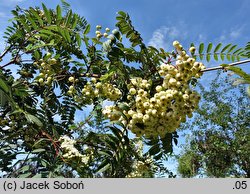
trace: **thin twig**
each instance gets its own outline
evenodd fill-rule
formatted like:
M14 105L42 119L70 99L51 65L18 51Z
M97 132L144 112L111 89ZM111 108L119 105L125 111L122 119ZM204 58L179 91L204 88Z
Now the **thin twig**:
M12 64L15 64L16 62L15 58L14 60L12 60L6 64L2 66L0 66L0 69L2 69Z
M1 59L10 51L13 46L14 45L10 45L7 49L6 48L0 56Z
M17 57L21 54L19 54L21 51L21 49L19 49L14 59L14 60L11 61L4 65L0 66L0 69L4 69L3 68L8 66L12 64L15 64L17 61ZM22 48L23 46L29 39L31 37L38 32L40 31L36 30L33 30L35 31L30 32L30 34L26 37L24 41L20 46ZM1 55L0 57L1 59L10 51L13 46L14 45L10 45ZM42 27L41 31L43 29Z
M249 63L250 61L250 59L245 60L241 61L240 61L228 64L229 66L233 66ZM224 69L224 67L222 66L216 66L218 67L207 68L200 71L203 72L212 71L215 70Z

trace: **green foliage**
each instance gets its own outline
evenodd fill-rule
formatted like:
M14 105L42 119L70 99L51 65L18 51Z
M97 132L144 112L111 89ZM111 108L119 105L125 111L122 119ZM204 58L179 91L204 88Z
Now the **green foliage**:
M135 30L130 19L129 15L124 12L120 11L119 10L118 15L116 18L118 22L117 21L116 25L119 29L122 34L126 35L126 38L129 38L129 40L132 44L132 47L134 47L138 45L142 46L140 47L145 47L144 43L141 41L143 41L139 32ZM118 31L117 33L116 31L115 35L117 39L118 37L118 40L120 36Z
M198 174L199 171L198 171L200 167L200 163L201 157L197 154L191 150L188 150L182 155L181 156L178 160L178 171L183 177L184 178L189 178L193 177Z
M227 65L220 65L222 66L227 70L229 70L233 72L243 78L241 79L244 80L245 83L250 84L250 75L244 72L241 68L237 67L235 67Z
M2 142L0 164L4 177L72 177L76 176L85 177L110 177L143 176L152 177L155 173L164 174L169 173L162 163L153 159L148 162L146 160L148 153L144 154L135 149L135 142L128 138L128 132L125 126L118 122L111 125L105 125L108 121L103 118L101 104L106 98L102 96L94 98L81 98L83 88L89 84L90 77L97 77L102 84L109 82L122 90L123 100L127 95L125 84L130 77L137 76L149 75L149 68L156 70L155 65L159 64L167 55L164 51L160 52L152 47L146 48L138 32L134 29L128 15L120 11L117 26L120 30L114 30L110 36L111 40L106 43L97 38L91 38L87 36L91 29L84 18L72 12L68 3L62 0L62 8L58 5L55 10L49 9L42 3L42 9L37 7L24 10L18 6L12 12L14 16L11 26L7 27L4 37L8 45L1 56L1 60L7 54L11 54L12 58L10 62L1 66L0 77L0 112L1 116L0 127L0 135ZM70 162L64 158L66 150L62 148L61 137L69 137L78 151ZM94 109L90 117L78 124L74 124L76 111L90 104L94 104ZM172 151L172 135L170 134L164 143L163 150L165 154ZM122 34L124 33L130 41L133 47L125 47L122 43ZM142 64L142 71L133 67L125 65L125 61L129 63L137 62ZM19 74L14 76L9 69L10 65L16 65ZM25 154L26 158L16 159L19 154ZM134 46L141 45L141 51L137 51ZM136 163L140 164L140 170L138 171ZM155 168L147 167L155 164ZM73 135L78 137L72 140ZM138 174L132 174L134 170ZM143 165L146 169L142 170Z
M181 175L185 177L192 177L201 174L211 177L227 177L231 176L236 177L250 177L249 164L249 141L250 143L249 122L250 115L249 108L249 99L246 95L244 88L240 87L237 91L227 80L217 77L213 82L209 90L205 90L204 87L200 86L204 100L194 117L191 127L186 125L187 129L192 129L192 136L184 152L180 157L178 170Z
M236 78L233 83L233 85L246 84L248 84L247 90L246 90L249 97L250 97L250 92L249 94L250 86L250 74L248 74L241 69L242 68L232 66L225 64L220 65L226 70L230 70L231 71L237 75L241 77L242 78Z
M198 48L198 52L197 53L193 53L193 57L195 58L199 58L201 60L205 59L208 63L211 59L212 56L214 60L217 61L220 59L222 61L226 60L231 61L238 61L242 59L240 58L244 58L247 57L246 54L245 49L243 48L238 48L238 46L236 45L228 44L224 46L220 43L215 46L211 43L208 44L206 48L204 43L200 43L197 47ZM191 46L195 46L192 42Z

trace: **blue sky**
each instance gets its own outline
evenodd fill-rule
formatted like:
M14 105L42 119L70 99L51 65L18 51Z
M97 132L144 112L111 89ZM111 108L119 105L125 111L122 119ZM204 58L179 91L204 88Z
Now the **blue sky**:
M101 1L93 0L66 0L71 4L73 11L85 17L92 26L92 32L94 33L96 24L104 27L115 28L115 22L116 12L122 10L129 13L135 27L142 35L145 43L157 47L161 47L170 52L173 40L178 40L185 46L189 46L191 42L198 43L203 42L207 43L212 41L215 45L220 42L225 43L232 43L243 47L250 39L250 23L249 16L250 4L249 0L188 0L128 0L124 1L112 0ZM10 12L17 4L23 7L27 8L31 6L40 6L42 2L47 6L51 8L55 8L57 4L60 4L60 0L0 0L0 35L1 38L8 23L8 19L12 17ZM210 72L202 77L201 82L206 83L213 78L214 72ZM208 64L204 62L207 67L220 65L213 61ZM250 64L242 66L243 69L250 73ZM0 50L2 53L4 42L0 37Z
M235 1L231 0L191 0L187 1L183 0L128 0L124 1L110 0L102 1L98 0L67 0L71 5L73 10L86 18L88 22L92 25L92 33L94 33L96 24L105 27L115 28L115 22L116 12L122 10L129 13L136 28L141 33L145 43L157 47L161 47L169 51L172 50L172 44L173 40L179 40L184 46L188 47L191 42L198 43L203 42L207 43L212 42L216 44L220 42L225 43L232 43L243 47L250 39L250 22L249 18L250 2L247 0L239 0ZM12 17L10 12L18 3L21 7L40 6L42 2L51 8L55 8L57 4L61 4L61 0L37 0L33 1L27 0L0 0L0 37L2 36L5 29L8 24L8 20ZM0 39L0 51L2 51L4 44L2 39ZM210 63L205 66L216 66L216 63Z
M128 0L124 1L110 0L103 1L91 0L67 0L71 4L73 10L85 17L93 27L99 24L105 26L114 27L116 12L122 10L129 13L135 26L141 33L146 43L166 48L171 44L172 40L177 39L187 45L191 42L225 42L236 43L240 45L244 44L249 40L250 32L250 21L248 20L250 5L249 0L239 0L235 1L231 0L191 0L187 1L183 0ZM23 7L27 7L36 5L40 6L43 1L48 7L55 8L56 4L60 4L60 0L37 0L33 1L27 0L0 0L0 29L1 35L7 24L7 19L11 18L10 10L17 4Z

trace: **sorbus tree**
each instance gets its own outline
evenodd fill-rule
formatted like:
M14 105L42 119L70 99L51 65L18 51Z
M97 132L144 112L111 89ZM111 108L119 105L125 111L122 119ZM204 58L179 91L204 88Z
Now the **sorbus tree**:
M1 147L0 153L1 157L0 166L4 176L11 177L76 177L151 177L168 173L172 175L163 165L161 160L173 151L173 143L177 143L178 136L176 130L180 125L186 121L186 117L192 117L192 113L198 106L200 96L193 87L204 71L208 71L201 61L205 57L208 62L212 56L216 60L225 58L230 61L240 61L236 64L246 62L240 60L249 56L248 49L242 48L230 44L223 47L220 43L213 50L210 42L205 52L203 43L197 46L197 52L193 43L187 51L177 40L173 44L173 51L168 52L145 44L140 34L134 27L128 14L120 11L117 17L116 29L111 30L107 27L104 31L100 25L96 26L96 37L90 37L89 33L91 29L85 18L73 13L69 5L63 1L63 11L59 5L54 9L48 9L44 4L40 7L23 9L18 6L12 12L14 16L11 26L7 27L5 34L6 48L0 56L1 61L0 72L0 108L1 120L0 125ZM75 116L88 105L93 105L93 112L80 122L75 124ZM141 145L147 145L148 149L144 153ZM229 66L224 65L218 68L231 68L233 64ZM128 40L128 44L123 43L124 38ZM17 69L17 73L12 72L12 68ZM108 101L112 106L104 106ZM136 138L130 138L131 134L135 134ZM25 157L18 156L25 153Z

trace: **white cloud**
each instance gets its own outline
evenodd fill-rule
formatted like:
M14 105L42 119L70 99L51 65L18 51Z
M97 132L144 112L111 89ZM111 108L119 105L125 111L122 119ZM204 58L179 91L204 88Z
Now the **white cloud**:
M24 1L26 0L3 0L3 2L15 3L19 3Z
M236 39L241 36L243 29L243 27L233 30L232 29L229 35L232 39Z
M176 26L172 26L168 27L167 26L163 26L158 29L156 29L153 33L152 38L149 40L148 45L153 46L157 48L162 48L167 49L165 48L170 48L170 46L175 39L179 39L181 37L186 37L187 33L187 32L184 31L186 30L182 30Z
M3 11L0 11L0 20L1 28L5 28L4 25L5 27L8 23L8 20L13 17L14 16L12 16L10 11L5 11L7 12ZM1 7L1 2L0 5Z
M6 13L2 12L0 12L0 18L4 18L7 17Z
M207 38L206 35L202 34L199 34L198 37L198 41L199 43L204 42L206 42Z
M243 24L244 25L232 27L230 30L222 32L221 36L219 37L219 41L224 42L224 41L231 42L236 40L242 37L242 33L243 34L245 29L245 25Z
M156 30L153 34L152 38L150 39L149 44L150 46L159 47L163 47L164 39L164 34L160 31L162 30Z
M1 0L0 2L0 6L11 7L16 4L21 3L27 0Z

